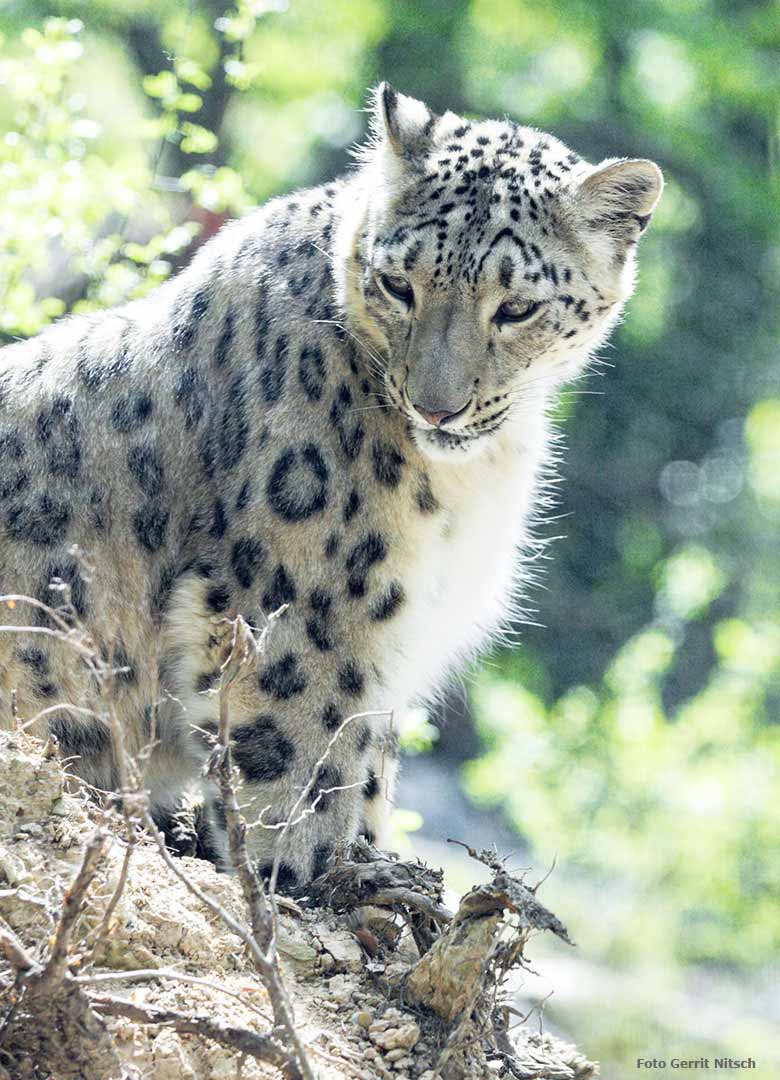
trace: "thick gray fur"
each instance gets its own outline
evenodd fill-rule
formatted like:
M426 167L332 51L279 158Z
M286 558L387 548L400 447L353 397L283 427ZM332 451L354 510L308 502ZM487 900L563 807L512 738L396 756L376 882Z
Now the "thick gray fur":
M254 625L285 603L257 675L242 681L233 701L234 753L244 777L241 799L250 817L278 823L289 812L342 718L367 713L347 726L315 783L316 809L290 831L282 856L281 885L294 888L322 869L335 841L366 828L381 839L395 772L395 730L403 710L430 695L507 621L551 445L547 415L560 384L578 374L616 320L633 286L635 247L661 192L661 173L648 161L612 161L593 168L551 136L505 121L471 122L448 113L440 117L384 84L375 95L372 138L355 170L332 184L280 198L224 228L181 274L144 300L95 316L68 319L0 353L0 590L52 600L51 580L63 580L81 619L117 667L117 707L131 752L156 739L147 774L156 814L164 822L197 779L216 726L215 684L229 645L229 617L240 612ZM95 687L67 647L30 633L0 636L0 719L9 724L13 689L23 721L52 705L99 707ZM118 785L107 733L99 720L59 707L37 722L37 732L54 731L74 770L99 789ZM277 834L258 825L249 831L253 854L267 873ZM47 625L22 603L4 613L7 623ZM209 841L217 857L224 848L218 809L212 806Z

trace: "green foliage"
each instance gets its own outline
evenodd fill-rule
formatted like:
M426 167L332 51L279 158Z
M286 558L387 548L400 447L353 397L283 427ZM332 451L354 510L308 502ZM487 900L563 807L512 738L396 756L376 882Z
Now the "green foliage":
M702 689L668 713L663 703L663 686L676 652L674 636L658 622L631 638L613 658L600 687L573 687L550 706L518 685L507 662L483 669L473 690L473 703L488 752L465 768L466 788L482 803L502 806L510 821L541 856L554 849L566 867L612 883L625 896L622 923L609 942L609 960L635 964L648 954L684 962L723 962L761 966L780 949L780 804L774 796L780 774L780 728L767 711L768 697L780 674L780 617L751 620L731 618L714 623L713 645L717 658ZM690 620L703 619L726 580L706 549L691 546L658 566L658 606L674 623L677 638Z
M218 147L218 133L184 116L198 113L204 101L192 88L208 90L212 78L197 59L177 55L172 69L146 75L140 82L147 97L158 105L156 116L134 115L128 125L129 139L119 139L89 115L87 97L82 91L86 30L80 19L51 18L24 30L0 64L0 119L6 134L0 142L0 273L3 303L0 312L0 334L6 339L29 336L66 311L82 312L115 305L145 294L167 278L200 229L196 220L182 220L155 171L167 145L175 145L181 155L209 155ZM186 172L172 186L191 195L195 206L218 211L243 209L248 201L238 172L226 167ZM211 64L217 60L212 48L206 48Z
M146 212L156 217L160 232L171 224L162 200L149 198L150 177L142 146L115 157L102 152L100 126L86 115L84 95L77 93L78 66L83 54L81 21L51 18L39 29L28 28L21 36L19 52L0 63L1 108L7 133L0 144L0 226L4 241L0 250L0 278L4 285L0 329L6 335L30 335L67 309L65 300L48 292L58 284L46 272L53 259L66 259L70 273L84 281L78 309L107 306L153 287L168 274L170 265L160 258L143 258L138 244L132 254L124 253L120 225L143 204ZM189 238L189 233L175 244L176 230L159 239L158 252L180 250Z
M401 719L399 735L401 747L408 754L416 754L430 751L438 739L439 731L430 721L427 710L420 708L407 710Z

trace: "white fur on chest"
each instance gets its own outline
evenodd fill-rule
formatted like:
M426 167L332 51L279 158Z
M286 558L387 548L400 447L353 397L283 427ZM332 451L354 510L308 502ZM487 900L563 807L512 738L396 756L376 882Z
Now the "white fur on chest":
M527 526L545 440L541 430L533 448L521 450L515 445L499 446L464 466L438 464L431 470L434 489L441 508L415 538L410 564L404 568L403 579L409 601L392 630L392 661L388 668L387 707L404 708L415 698L429 696L439 688L447 672L462 665L499 629L506 615L518 575L521 550L528 540Z

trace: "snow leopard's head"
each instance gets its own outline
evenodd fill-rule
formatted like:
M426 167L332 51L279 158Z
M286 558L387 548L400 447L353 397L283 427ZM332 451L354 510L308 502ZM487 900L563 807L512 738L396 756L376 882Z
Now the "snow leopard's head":
M634 286L636 243L649 222L664 185L659 167L647 160L609 160L593 167L552 136L508 121L471 121L448 112L438 117L427 106L382 83L374 94L373 140L363 152L364 197L349 214L336 253L342 305L352 332L367 346L382 369L388 397L408 418L415 441L429 456L457 460L485 446L508 421L522 426L523 410L540 404L554 387L577 373L616 321Z

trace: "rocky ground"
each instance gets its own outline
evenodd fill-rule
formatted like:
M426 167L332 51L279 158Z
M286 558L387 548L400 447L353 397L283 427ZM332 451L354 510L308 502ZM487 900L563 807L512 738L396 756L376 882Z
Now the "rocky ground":
M66 956L68 976L81 1004L63 1011L55 1000L43 1007L26 992L9 945L0 966L0 1078L208 1080L283 1076L275 1067L197 1033L198 1018L250 1033L267 1033L271 1029L269 998L243 943L175 874L149 839L140 840L132 851L125 885L106 926L105 914L122 872L126 848L118 815L112 824L84 792L68 782L52 748L22 734L0 735L0 929L39 965L45 961L88 838L99 828L109 833L91 883L79 908ZM589 1080L598 1070L573 1048L520 1026L508 1036L491 999L489 1009L483 992L499 990L495 972L519 958L518 921L542 926L553 917L527 896L522 902L512 880L495 878L493 892L471 890L446 934L425 929L387 888L375 892L382 904L348 913L346 871L325 890L339 911L301 902L284 906L278 915L277 936L280 964L299 1034L320 1080L436 1080L481 1080L485 1077L515 1077L524 1080ZM192 882L238 920L246 919L238 881L202 860L183 857L177 864ZM166 1022L147 1023L129 1014L163 1010L193 1017L192 1032ZM397 887L404 864L384 860L380 867ZM110 1015L101 1001L121 999L128 1015Z

